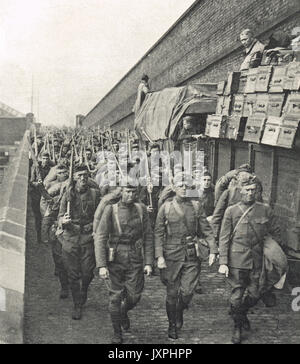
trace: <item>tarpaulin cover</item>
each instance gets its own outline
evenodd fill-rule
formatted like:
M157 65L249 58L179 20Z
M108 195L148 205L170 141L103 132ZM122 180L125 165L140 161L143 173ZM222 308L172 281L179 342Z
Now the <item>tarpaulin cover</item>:
M201 102L206 103L205 111L207 108L207 103L212 102L215 106L216 94L216 84L199 84L197 85L191 85L180 87L167 88L160 91L147 94L145 100L137 114L135 120L135 131L145 140L145 134L147 134L151 140L163 140L169 138L173 139L176 128L183 115L190 105Z

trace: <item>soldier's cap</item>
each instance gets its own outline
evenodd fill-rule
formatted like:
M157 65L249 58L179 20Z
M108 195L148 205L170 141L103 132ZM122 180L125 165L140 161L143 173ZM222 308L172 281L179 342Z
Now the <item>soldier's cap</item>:
M212 177L209 171L205 170L207 171L204 171L203 176L207 176Z
M74 171L74 173L85 172L85 171L88 172L88 169L86 165L80 164L82 165L79 165L75 166Z
M247 164L243 164L237 168L238 172L243 171L245 171L251 173L252 171L251 167L250 165L246 163Z
M192 188L194 184L192 176L183 172L177 172L173 179L173 184L175 187L179 187L183 185L184 184L189 187Z
M148 75L144 73L142 76L141 80L143 80L148 81L149 79Z
M241 178L239 182L242 187L251 185L256 184L257 184L257 180L256 176L249 174L250 175L245 175Z
M124 188L135 190L139 187L139 183L137 179L132 178L128 176L126 176L122 178L120 182L120 186Z
M49 153L45 151L45 152L42 153L42 157L46 157L50 158L50 157Z
M62 170L67 170L68 169L67 165L63 163L59 163L57 166L57 170L61 171Z
M92 152L92 150L90 148L86 148L86 152Z
M160 151L160 147L159 144L155 143L154 143L150 145L150 151L155 148L158 148Z
M139 148L139 144L135 142L132 144L132 148Z
M193 121L194 119L194 117L189 115L185 115L187 116L184 116L182 120Z
M180 163L178 163L174 165L174 173L175 175L179 173L183 173L184 171L184 166Z

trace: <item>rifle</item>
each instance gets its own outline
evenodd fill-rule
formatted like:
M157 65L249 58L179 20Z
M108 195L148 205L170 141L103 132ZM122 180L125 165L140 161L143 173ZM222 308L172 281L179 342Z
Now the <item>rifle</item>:
M37 159L34 153L29 136L28 137L28 143L30 152L32 157L33 165L36 171L38 180L42 180L42 177L40 173L40 167ZM47 200L52 200L52 198L48 193L45 188L43 184L39 186L39 190L40 190L42 196Z
M102 153L104 153L104 143L103 145L104 141L103 139L103 135L101 132L100 136L101 142Z
M129 137L129 131L130 130L126 129L126 140L128 151L129 158L131 161L132 156L131 151L131 145Z
M83 149L85 163L88 169L89 173L91 173L90 167L88 161L86 152L86 148L84 144Z
M53 134L51 134L52 146L52 155L53 161L56 165L55 151L54 146L54 139Z
M95 150L94 152L94 135L92 131L91 144L92 152L94 155Z
M145 154L146 158L146 164L147 180L147 184L148 186L151 182L151 178L149 168L148 158L147 153L146 147L144 142L141 138L141 143L144 149ZM152 200L152 193L150 193L148 189L147 190L149 197L150 207L154 206L153 205ZM150 142L153 143L153 142L150 138L146 133L142 127L141 130L142 132Z
M81 165L83 162L83 135L81 138L80 150L79 159L79 164Z
M146 132L142 126L141 128L140 128L142 133L152 145L153 144L155 143L153 141L148 134Z
M47 132L46 136L47 144L47 151L50 157L51 154L50 147L50 145L49 136Z
M60 162L62 155L63 144L61 144L59 155L59 162Z
M36 157L38 154L37 138L36 128L34 125L34 141L35 153L34 153Z
M122 177L123 179L124 177L124 176L118 161L116 157L116 152L113 146L113 145L110 133L111 133L111 128L108 132L108 141L110 145L110 147L113 153L116 163Z
M71 157L69 171L69 176L67 194L67 213L70 217L71 209L72 191L74 186L72 185L74 184L73 177L73 164L74 150L72 146L71 149Z

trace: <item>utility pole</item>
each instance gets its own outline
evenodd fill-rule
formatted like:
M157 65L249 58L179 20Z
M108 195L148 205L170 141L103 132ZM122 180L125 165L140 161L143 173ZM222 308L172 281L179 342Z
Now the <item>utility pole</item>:
M34 77L32 73L32 83L31 87L32 85L31 90L31 113L33 113L33 106L34 90Z

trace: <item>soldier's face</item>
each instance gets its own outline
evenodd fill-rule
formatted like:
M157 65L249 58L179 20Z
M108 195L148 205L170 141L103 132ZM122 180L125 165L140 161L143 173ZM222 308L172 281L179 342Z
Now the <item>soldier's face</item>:
M75 179L77 180L77 184L80 189L83 189L87 187L88 183L88 173L86 171L82 171L75 174Z
M209 176L203 176L202 179L202 185L204 189L207 189L211 187L211 177Z
M42 159L42 165L45 166L49 163L49 157L45 156L43 156Z
M243 186L241 190L242 200L243 202L247 203L251 203L255 201L256 193L256 186L254 183L253 185Z
M90 151L87 151L86 154L88 160L90 160L92 155Z
M124 187L122 190L122 202L126 204L130 204L137 200L137 189L130 188Z
M183 183L178 182L174 187L175 193L177 197L182 198L186 198L186 194L187 186L186 184L182 182Z
M66 170L59 170L57 173L57 178L58 182L62 182L66 180L68 177L68 171Z
M244 34L240 36L240 40L244 47L247 48L250 46L253 40L252 36L250 34L246 35L244 35Z
M154 156L159 154L159 148L153 148L151 151L151 156L154 155Z

